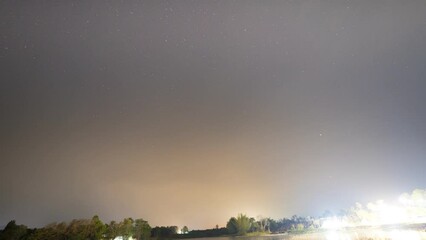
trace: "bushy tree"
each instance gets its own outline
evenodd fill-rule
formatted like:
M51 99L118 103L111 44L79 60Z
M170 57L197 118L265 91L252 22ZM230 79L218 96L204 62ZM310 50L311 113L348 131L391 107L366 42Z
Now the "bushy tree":
M101 221L97 215L93 216L91 221L90 224L89 235L91 240L101 240L106 232L106 228L105 224Z
M227 223L226 228L228 229L228 233L231 234L235 234L239 231L238 230L237 224L238 226L237 219L235 217L231 217Z
M67 239L66 232L66 225L64 230L62 227L58 227L58 226L55 222L54 224L50 224L42 228L37 229L27 238L30 240L63 240Z
M240 214L236 217L238 218L233 217L228 221L227 226L228 232L231 234L245 235L250 229L252 225L252 222L256 220L252 219L251 219L247 217L247 216L243 214Z
M24 237L27 233L27 227L23 225L17 225L15 221L16 220L11 220L6 226L3 231L0 232L0 240L18 240Z
M119 234L119 224L117 222L113 221L112 221L107 225L106 226L106 238L108 239L112 239L116 238Z
M260 232L261 230L261 228L260 223L255 220L255 218L251 218L249 219L250 225L250 230L249 228L248 232Z
M240 235L245 235L249 230L251 226L251 224L250 220L247 216L243 214L239 214L237 218L237 226L238 232L236 232Z
M68 226L66 233L67 239L72 240L81 240L90 239L91 231L90 226L91 220L85 219L80 219L76 220L72 220Z
M142 219L137 219L135 220L134 233L134 237L138 240L148 240L151 234L151 228L147 221L146 221Z
M269 231L270 223L269 218L264 218L260 216L258 222L257 222L259 226L260 229L258 230L262 232Z
M131 218L125 218L119 225L119 235L121 235L122 236L124 240L126 240L133 236L134 231L134 227L133 226L134 220Z
M268 217L269 227L269 231L273 232L277 232L278 230L278 224L276 220L269 218Z

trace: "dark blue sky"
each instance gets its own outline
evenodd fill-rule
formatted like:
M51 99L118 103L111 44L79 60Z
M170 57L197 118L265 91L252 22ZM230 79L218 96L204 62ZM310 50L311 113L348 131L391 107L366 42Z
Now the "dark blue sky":
M289 217L294 214L316 216L327 210L338 211L355 203L395 197L416 188L426 188L425 168L426 164L426 1L155 1L0 1L0 226L12 219L31 226L40 226L51 222L98 215L105 220L120 219L127 216L144 218L154 225L188 225L191 229L223 226L228 218L240 212L254 216Z

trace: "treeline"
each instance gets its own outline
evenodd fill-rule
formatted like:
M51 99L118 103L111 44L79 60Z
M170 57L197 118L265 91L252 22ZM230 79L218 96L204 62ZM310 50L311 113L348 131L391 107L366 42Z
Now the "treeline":
M185 234L181 234L174 236L177 238L194 238L213 237L224 236L229 235L229 233L228 229L224 227L222 228L217 227L217 228L212 229L198 230L192 230Z
M146 240L151 238L152 230L147 221L140 219L125 218L120 222L111 221L109 224L104 224L97 215L91 219L85 219L73 220L68 223L63 222L59 223L53 223L41 228L31 229L23 225L17 225L15 221L10 221L3 230L0 231L0 240L94 240L113 239L120 236L125 240L131 238L139 240ZM177 227L172 227L173 229L177 229ZM173 232L174 235L177 232Z
M189 231L185 225L180 231L177 226L159 226L152 228L146 220L142 219L138 219L126 218L119 222L113 221L106 224L101 221L97 215L89 219L85 219L73 220L70 222L53 223L41 228L37 228L31 229L24 225L17 225L15 221L10 221L3 230L0 230L0 240L102 240L111 240L120 237L124 240L132 238L138 240L161 239L194 238L252 234L265 233L282 233L294 231L299 231L312 230L320 227L319 219L315 219L310 217L298 217L296 215L289 219L285 218L279 220L275 220L270 218L261 218L257 219L240 214L236 217L231 217L224 228L220 228L216 224L216 228L203 230L195 230Z
M293 217L276 220L269 218L262 218L256 219L240 213L237 217L231 217L227 223L225 228L219 228L217 225L215 229L195 230L190 231L186 234L181 234L174 236L177 238L195 238L210 237L247 235L268 234L306 231L318 229L320 226L320 219L316 219L311 217L302 217L295 215Z
M162 239L165 238L171 238L177 234L178 232L178 227L176 226L170 226L164 227L166 226L162 226L160 227L156 227L152 228L150 237Z
M231 217L227 223L226 227L228 231L228 234L237 235L245 235L249 233L283 233L291 231L302 231L310 229L312 230L320 227L320 223L318 219L316 219L309 217L299 217L295 215L290 219L284 218L279 220L275 220L270 218L261 218L257 220L253 218L250 218L243 214L240 214L236 217Z

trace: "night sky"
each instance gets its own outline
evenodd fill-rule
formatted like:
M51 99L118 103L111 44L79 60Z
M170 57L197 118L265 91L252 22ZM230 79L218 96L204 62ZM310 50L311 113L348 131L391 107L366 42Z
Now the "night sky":
M355 203L395 197L416 188L426 188L426 1L370 1L212 1L5 1L0 5L0 227L13 219L30 226L42 226L54 221L68 221L74 218L89 218L97 213L104 221L119 220L125 217L144 218L152 225L186 225L191 229L224 226L229 218L241 212L251 216L290 217L294 214L318 216L326 210L335 211L350 207Z

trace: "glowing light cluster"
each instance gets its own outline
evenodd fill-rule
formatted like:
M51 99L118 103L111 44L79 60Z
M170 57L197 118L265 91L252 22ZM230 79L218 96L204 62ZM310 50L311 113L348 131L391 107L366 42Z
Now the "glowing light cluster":
M347 215L339 217L331 217L324 220L321 227L328 229L337 229L346 227L365 226L376 226L392 224L426 223L426 190L420 189L416 189L410 194L405 193L400 196L397 201L392 204L386 202L382 200L377 201L372 203L368 203L365 207L358 203L353 207L350 210Z

